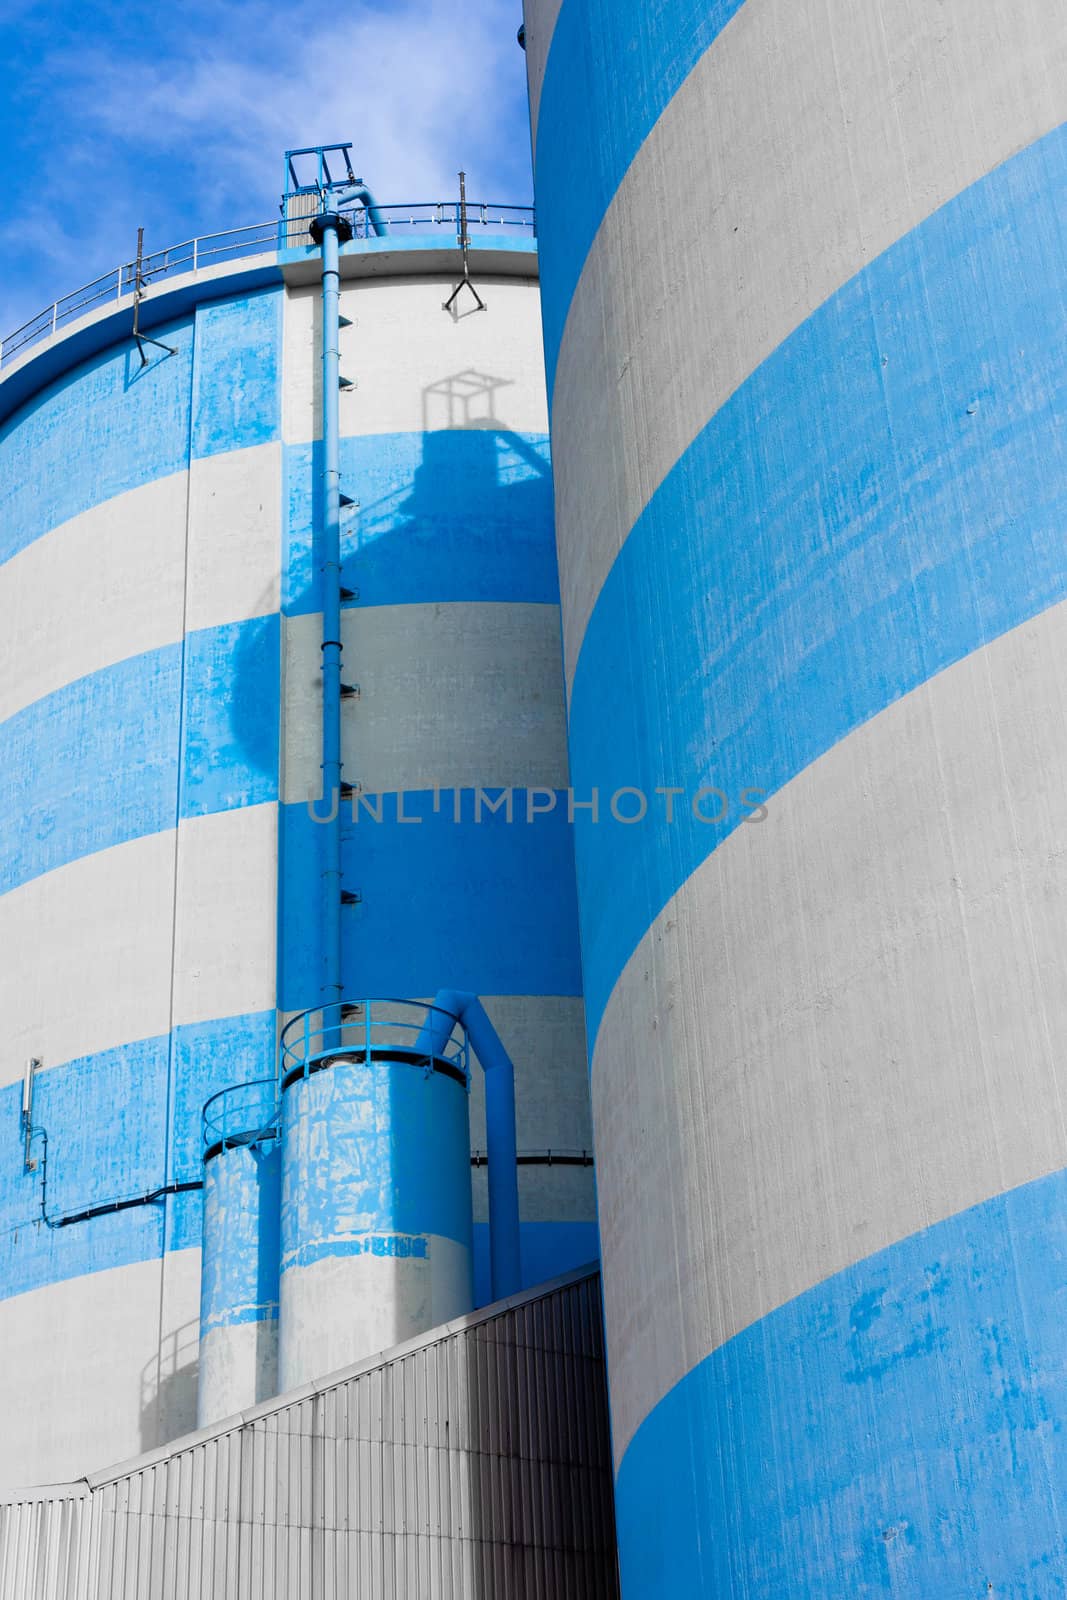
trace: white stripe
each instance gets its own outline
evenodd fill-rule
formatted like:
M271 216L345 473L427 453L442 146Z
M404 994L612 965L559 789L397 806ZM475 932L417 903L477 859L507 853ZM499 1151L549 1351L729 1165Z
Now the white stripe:
M535 152L540 99L549 51L563 0L525 0L524 10L525 30L525 48L529 96L532 146Z
M178 896L174 966L174 1021L180 1025L272 1009L276 1002L277 932L278 807L273 802L184 821L179 829Z
M1067 118L1067 10L1060 0L891 0L859 5L855 0L747 0L681 87L634 160L601 225L570 308L554 389L553 450L568 686L596 597L629 531L662 480L711 417L754 369L835 290L947 200Z
M269 444L195 459L190 466L189 574L185 626L190 631L271 614L279 609L281 545L281 445Z
M490 426L521 433L548 433L539 292L535 278L478 280L488 312L454 319L442 309L453 284L437 275L399 280L360 279L341 286L341 311L352 323L340 331L341 373L356 382L340 396L342 436L376 435ZM283 399L283 438L290 444L321 437L321 329L320 290L310 287L288 291L285 320L285 381ZM359 485L345 487L358 497Z
M0 721L64 685L135 655L179 640L182 628L187 477L184 471L123 493L67 521L21 550L0 569Z
M195 1427L197 1346L199 1309L199 1250L186 1250L158 1259L92 1273L0 1301L0 1417L0 1486L69 1480L163 1444Z
M278 1393L278 1322L276 1318L212 1328L200 1345L196 1427L204 1428L272 1398Z
M6 1021L0 1084L20 1079L28 1056L40 1057L45 1068L139 1039L162 1035L173 1025L269 1009L274 1004L276 916L275 899L277 806L273 802L182 822L178 840L178 909L174 918L175 836L173 829L97 852L25 883L0 898L0 1013ZM172 934L176 932L173 1008L171 1002Z
M568 786L568 772L560 654L558 606L482 602L408 605L345 610L342 621L344 679L360 687L360 697L343 703L343 755L346 780L359 782L367 793L473 786ZM321 614L286 620L285 638L283 798L289 803L303 803L321 792Z
M116 496L65 522L28 545L0 568L0 721L51 692L120 661L179 641L184 627L190 631L261 616L279 610L281 449L271 445L220 454L193 462L190 474L177 473Z
M857 730L770 800L768 820L739 827L675 895L636 950L612 995L596 1042L592 1086L615 1450L620 1459L638 1425L667 1391L713 1349L778 1306L856 1261L963 1209L1064 1166L1067 1141L1067 715L1062 665L1067 647L1067 605L1061 605L956 664Z
M279 1392L283 1393L383 1351L473 1310L471 1251L450 1237L426 1235L426 1257L394 1258L369 1255L327 1256L307 1266L291 1267L281 1275L278 1359Z

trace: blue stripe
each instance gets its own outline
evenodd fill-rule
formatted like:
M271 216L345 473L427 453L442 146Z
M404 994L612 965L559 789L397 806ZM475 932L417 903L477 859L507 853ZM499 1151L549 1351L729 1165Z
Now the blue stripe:
M276 1016L274 1010L176 1027L171 1034L144 1039L41 1071L35 1084L34 1119L48 1134L48 1213L52 1216L146 1193L165 1183L198 1180L201 1175L201 1110L208 1096L229 1084L272 1075L275 1060ZM167 1249L200 1247L201 1209L198 1192L54 1230L40 1222L41 1172L24 1172L20 1121L21 1083L0 1091L0 1299L86 1273L158 1258ZM167 1101L173 1051L173 1086L169 1174L167 1170ZM40 1157L40 1140L32 1148Z
M343 581L368 605L484 600L559 603L548 438L538 434L516 434L499 427L347 438L341 441L342 486L361 506L343 515ZM288 515L284 609L289 616L317 611L322 606L312 547L321 487L321 446L290 446L285 451Z
M536 157L540 270L545 343L550 395L566 316L584 264L603 217L639 149L687 77L740 6L741 0L576 0L565 0L557 21L546 64L539 105ZM647 226L656 228L654 215Z
M184 653L178 644L133 657L63 687L0 724L0 771L4 776L4 807L0 837L0 893L90 853L174 827L178 818L178 756L183 749L180 817L193 817L277 798L280 622L276 615L188 634Z
M277 1319L279 1296L281 1153L277 1140L262 1145L230 1147L204 1164L204 1247L201 1262L200 1337L215 1329Z
M266 443L280 438L281 410L280 361L284 288L237 296L197 308L192 437L192 453L195 458Z
M428 1235L438 1235L470 1247L472 1219L467 1088L451 1078L405 1063L339 1061L327 1070L296 1081L283 1094L283 1131L281 1236L283 1273L328 1258L351 1255L426 1259L430 1250Z
M178 350L173 358L152 350L148 367L141 368L135 346L128 341L62 376L0 429L0 562L6 561L56 525L120 493L187 468L189 451L190 385L193 345L191 318L161 329L158 336Z
M181 815L183 819L277 799L278 793L280 704L280 617L272 615L190 633L186 638L184 679L183 754Z
M6 420L34 394L41 393L52 380L60 376L66 383L76 367L104 350L117 345L125 352L130 338L130 304L128 300L111 302L117 309L92 315L87 323L65 330L62 339L33 347L24 363L5 371L0 388L0 421ZM219 280L185 278L157 284L155 295L141 305L141 329L167 341L166 327L196 308L197 304L218 296ZM251 291L283 282L280 269L273 262L269 265L243 266L233 262L225 278L225 289L232 295L242 290ZM160 353L147 350L151 361Z
M600 1252L598 1228L595 1221L543 1221L520 1223L520 1237L522 1264L521 1288L531 1288L561 1274L599 1260ZM479 1308L492 1302L488 1223L474 1223L474 1305Z
M362 894L362 904L344 908L344 991L350 995L389 996L426 995L446 986L487 994L581 994L571 827L562 795L553 812L525 823L525 791L515 791L514 821L508 824L503 811L473 822L473 791L463 791L461 823L452 821L452 792L445 790L435 817L430 792L408 793L404 814L423 818L415 825L396 821L396 796L385 796L381 824L367 818L344 828L343 871L345 887ZM310 821L306 804L282 807L282 895L280 925L281 1009L293 1011L319 1004L321 963L318 899L320 839L326 830Z
M580 794L597 784L606 798L619 786L717 785L730 801L728 815L715 827L695 822L686 808L669 827L660 802L638 826L578 820L577 843L588 1025L594 1037L609 993L632 951L668 900L742 818L741 791L752 785L773 793L855 728L944 668L1067 596L1067 474L1064 205L1067 200L1067 127L1049 136L935 214L824 305L764 364L708 425L669 475L633 529L599 596L581 649L571 704L572 781Z
M197 309L194 322L188 318L153 332L178 351L173 357L150 348L148 365L142 369L136 348L127 342L66 373L0 428L0 563L7 560L55 526L119 494L186 469L190 458L269 442L280 437L280 350L283 289L224 299Z
M628 1600L660 1597L837 1600L844 1596L908 1596L910 1600L993 1595L998 1600L1046 1600L1067 1594L1067 1341L1067 1175L1060 1172L960 1214L840 1273L735 1337L689 1373L648 1416L626 1450L616 1484L622 1588Z

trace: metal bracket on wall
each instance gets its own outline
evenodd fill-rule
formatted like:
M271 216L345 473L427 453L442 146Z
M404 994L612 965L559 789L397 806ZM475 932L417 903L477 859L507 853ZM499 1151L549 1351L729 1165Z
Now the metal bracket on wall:
M35 1077L41 1066L41 1058L31 1058L27 1061L24 1073L21 1119L24 1136L24 1171L36 1170L37 1161L31 1154L31 1145L34 1134L33 1120L33 1100Z
M459 171L460 192L459 215L459 243L461 248L463 277L443 306L446 311L451 311L459 295L464 288L468 289L477 303L477 309L483 311L488 308L470 278L469 261L469 240L465 183L465 171Z
M173 355L177 354L176 348L165 344L142 333L140 329L140 308L144 293L146 280L143 264L143 227L138 227L136 259L134 265L134 283L133 338L137 345L142 368L149 364L144 348L146 343Z

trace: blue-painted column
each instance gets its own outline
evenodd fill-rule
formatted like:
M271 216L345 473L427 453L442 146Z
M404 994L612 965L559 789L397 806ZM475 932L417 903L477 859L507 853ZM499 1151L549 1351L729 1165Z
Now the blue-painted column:
M246 1134L227 1133L224 1122L205 1153L199 1373L197 1424L204 1427L274 1395L278 1390L277 1378L281 1153L275 1125L273 1084L239 1086L215 1097L214 1104L228 1105L252 1131Z
M285 1391L413 1336L472 1309L472 1216L467 1085L463 1073L443 1061L430 1064L416 1052L383 1048L332 1057L306 1076L294 1073L283 1092L280 1383Z

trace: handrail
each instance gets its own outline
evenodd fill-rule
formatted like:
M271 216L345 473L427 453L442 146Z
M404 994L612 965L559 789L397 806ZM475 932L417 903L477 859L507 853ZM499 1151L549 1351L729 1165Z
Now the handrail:
M147 284L183 272L195 272L255 253L267 253L311 243L306 231L311 217L290 217L204 234L169 246L142 258L142 279ZM0 341L0 372L23 351L54 336L62 328L99 305L133 296L137 268L133 260L117 264L108 272L51 303ZM459 201L435 201L383 205L376 208L388 222L389 229L433 232L445 227L459 236ZM498 202L467 202L467 226L490 231L536 235L535 209ZM348 214L356 239L369 236L366 212L357 206Z
M357 1052L369 1063L372 1058L392 1050L443 1063L470 1085L469 1052L466 1031L454 1014L427 1002L383 998L339 1003L313 1008L292 1018L282 1031L280 1043L280 1076L282 1084L299 1077L308 1077L318 1065ZM433 1018L435 1047L429 1050L423 1045Z
M223 1149L232 1144L247 1144L276 1137L278 1130L278 1110L276 1078L270 1077L234 1084L216 1092L205 1102L202 1113L203 1143L208 1150Z

